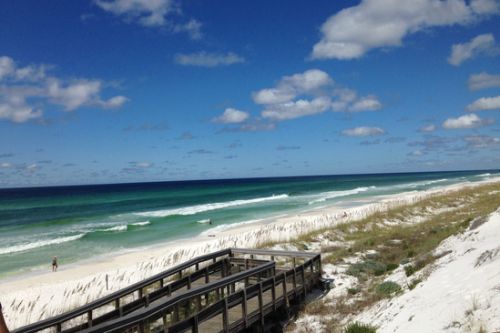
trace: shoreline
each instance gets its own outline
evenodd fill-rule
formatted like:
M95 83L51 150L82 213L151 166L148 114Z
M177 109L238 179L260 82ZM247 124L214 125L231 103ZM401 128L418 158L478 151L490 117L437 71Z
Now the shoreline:
M286 242L308 232L358 220L377 212L414 203L435 195L451 193L466 188L475 187L500 181L499 177L472 183L466 182L420 191L415 191L364 198L365 204L349 208L333 205L307 210L300 213L273 217L251 223L229 226L217 232L215 237L209 237L211 231L206 231L193 238L182 239L129 250L125 253L96 257L65 266L56 273L49 272L49 264L46 272L34 272L13 276L0 280L0 292L7 324L13 329L41 319L47 318L84 304L159 272L180 262L201 254L229 247L254 247L265 242ZM111 288L106 291L104 281L108 274ZM347 217L342 216L344 211L348 213Z

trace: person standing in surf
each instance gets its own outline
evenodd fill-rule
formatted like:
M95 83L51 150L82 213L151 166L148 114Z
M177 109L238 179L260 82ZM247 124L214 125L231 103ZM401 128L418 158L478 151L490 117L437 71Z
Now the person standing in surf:
M52 271L55 272L57 271L58 265L57 260L57 256L54 256L52 260Z

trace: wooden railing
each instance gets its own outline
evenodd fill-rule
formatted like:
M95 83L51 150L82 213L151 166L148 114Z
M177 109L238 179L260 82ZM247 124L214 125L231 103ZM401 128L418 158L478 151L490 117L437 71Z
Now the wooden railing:
M290 302L303 300L308 292L319 282L321 275L321 262L319 253L312 253L247 249L228 249L193 259L146 280L142 281L68 313L18 329L12 333L30 333L52 328L52 332L81 332L85 333L110 332L136 332L141 333L168 332L172 333L189 331L194 332L238 332L253 325L264 325L264 318L280 308L288 308ZM97 316L98 310L111 305L111 310ZM125 298L133 294L137 296L130 302L125 302ZM172 276L178 278L171 281Z
M69 312L14 330L12 333L31 333L54 327L56 332L61 332L64 323L78 318L85 314L89 323L92 323L94 311L104 306L111 305L118 311L123 310L124 299L132 295L140 299L145 298L144 290L154 288L158 285L162 288L166 283L167 279L177 275L182 278L184 272L193 269L197 272L202 265L208 262L216 263L217 259L226 258L231 254L231 249L226 249L220 251L197 257L151 277L110 294Z

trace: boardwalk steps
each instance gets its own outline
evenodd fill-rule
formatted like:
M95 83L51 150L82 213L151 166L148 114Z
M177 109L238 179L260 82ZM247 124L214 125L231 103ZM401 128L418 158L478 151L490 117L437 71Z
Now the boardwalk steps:
M287 313L291 306L304 301L306 295L318 285L321 277L321 265L320 254L314 253L231 248L198 257L69 312L17 329L11 333L57 332L72 333L125 332L129 333L184 332L198 333L262 331L276 318Z

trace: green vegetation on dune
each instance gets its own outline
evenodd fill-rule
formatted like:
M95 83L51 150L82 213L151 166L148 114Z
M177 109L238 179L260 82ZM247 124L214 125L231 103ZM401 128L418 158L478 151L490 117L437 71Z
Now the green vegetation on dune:
M426 274L417 273L424 269L430 268L433 262L448 253L438 253L434 251L442 241L449 237L478 227L486 221L488 216L500 207L500 183L492 183L451 192L438 194L414 204L374 214L360 221L338 225L331 228L303 235L291 243L300 248L309 247L326 239L341 245L321 247L323 262L347 267L346 274L357 277L357 284L349 288L346 294L326 303L321 300L315 302L314 306L307 305L304 310L308 315L320 314L322 323L332 332L375 332L358 327L356 323L349 325L353 330L343 329L346 320L361 312L380 300L414 288L421 283L425 283ZM388 281L384 282L385 277L402 264L407 277L418 275L408 282L404 289L395 282ZM330 314L325 318L324 313Z

